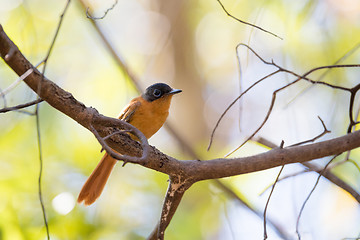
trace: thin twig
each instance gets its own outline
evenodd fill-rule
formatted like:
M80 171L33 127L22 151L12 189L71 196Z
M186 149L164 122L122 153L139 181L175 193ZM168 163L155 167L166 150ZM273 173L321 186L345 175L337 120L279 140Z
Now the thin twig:
M117 53L117 52L113 46L110 42L109 38L107 37L105 33L99 25L94 19L90 18L89 18L91 23L95 30L101 38L107 49L112 57L116 62L121 70L131 81L138 92L142 92L143 90L139 80L131 70L124 60L121 55ZM79 1L84 9L87 9L86 5L85 0L79 0Z
M337 60L332 64L335 65L340 63L347 59L350 56L356 52L360 47L360 42L359 42L353 47ZM294 96L292 100L290 100L287 104L287 106L292 103L296 99L302 95L304 94L311 89L314 85L311 85L303 90L299 93ZM326 69L317 79L317 81L321 81L332 69Z
M58 24L53 38L46 56L44 60L43 59L44 65L43 73L45 73L45 69L46 69L47 62L51 54L56 41L64 18L65 14L66 13L71 1L72 0L68 0L62 13L60 16L59 22Z
M269 203L274 190L277 182L278 182L280 176L285 166L286 165L283 165L280 170L273 185L266 203L263 215L263 219L264 233L264 240L268 238L267 233L267 229L266 227L267 223L266 216Z
M213 129L210 137L210 141L207 149L209 152L210 148L211 148L215 133L220 123L226 114L233 106L236 102L250 90L258 84L262 82L264 80L278 73L280 71L278 70L276 71L271 73L260 79L253 84L243 92L235 99L233 100L221 115L215 125L214 129Z
M0 109L0 113L6 113L6 112L18 110L24 108L35 105L36 104L43 102L43 100L39 98L37 99L27 103L17 105L12 107L8 107Z
M240 197L238 196L243 194L239 193L241 194L236 193L229 187L220 180L218 179L214 179L213 182L217 184L215 185L220 188L229 198L235 200L254 214L260 218L263 218L263 213L250 204L245 200L241 199L244 197ZM268 217L267 224L271 226L276 233L283 239L289 239L289 238L284 228L280 225L271 219L270 220Z
M329 171L329 167L328 166L328 170L322 173L324 177L335 185L349 193L360 205L360 194L352 187L334 174ZM322 172L322 168L318 166L315 164L307 162L300 163L308 169L304 172L312 171L316 172L320 174ZM278 146L277 145L263 138L260 138L255 141L269 148L275 148ZM297 174L301 174L301 171L300 173Z
M2 91L1 90L1 95L4 96L12 90L21 82L28 76L33 72L33 69L28 69L24 74L16 79L12 84Z
M351 151L347 151L347 152L343 160L337 162L328 167L328 170L330 170L344 164L344 163L348 162L348 161L350 158Z
M272 185L272 189L271 190L267 201L265 206L264 213L264 239L267 239L266 220L266 215L268 207L268 205L276 184L279 182L279 178L283 170L285 165L283 165L280 170L275 181ZM318 117L321 122L324 129L322 133L309 140L305 141L289 146L289 147L294 146L302 145L311 142L313 142L320 138L326 134L330 132L326 127L326 126L322 119L318 116ZM281 148L283 148L284 142L285 141L282 141L280 147Z
M322 119L318 116L318 117L321 122L324 129L323 128L323 132L311 139L304 141L288 146L289 147L297 146L312 142L313 142L325 135L326 134L331 132L327 129L325 124ZM294 177L301 174L308 172L310 171L302 171L300 172L286 176L280 179L277 179L277 182L279 182L290 177ZM267 189L274 186L274 184L271 184L269 187L265 188L265 189L260 195L264 193Z
M267 239L267 233L266 224L267 226L266 219L266 215L268 207L268 205L276 184L279 182L279 178L283 170L285 165L283 165L280 170L275 181L272 185L272 187L268 198L265 206L264 213L264 239ZM305 144L311 142L313 142L320 138L326 134L330 132L326 127L326 126L322 119L318 116L318 117L321 122L324 129L322 133L318 135L313 138L306 141L300 142L296 144L291 145L290 147L292 146L296 146ZM284 141L282 141L280 148L283 148Z
M308 143L313 142L320 138L326 134L332 132L327 129L325 124L322 119L318 116L318 117L322 124L323 128L323 132L311 139L297 143L289 146L290 147L302 145Z
M228 157L244 145L251 139L260 131L267 121L271 114L276 100L277 93L295 84L301 80L307 81L313 84L318 84L333 88L335 89L347 91L351 93L351 97L354 98L355 94L360 88L360 84L353 88L346 88L341 86L335 85L320 81L315 81L308 78L307 76L313 73L313 72L325 69L344 68L356 68L360 67L360 64L333 65L323 66L317 67L310 70L304 74L300 75L292 71L286 69L280 66L273 61L269 62L260 57L252 48L245 44L240 44L248 49L265 64L271 65L279 69L261 79L261 81L274 75L280 72L284 72L292 75L296 77L296 79L282 87L278 89L273 92L272 97L271 103L265 117L263 121L257 129L244 141L237 147L224 156ZM247 92L248 88L237 98L235 99L223 113L217 122L211 135L210 142L209 146L211 146L212 139L215 132L220 122L224 116L240 97ZM350 124L352 127L352 123L354 123L352 116L352 112L350 111L350 116L351 122ZM354 101L350 101L350 106L352 102ZM259 83L260 79L257 83L255 84ZM254 86L252 85L250 88Z
M106 15L107 15L109 11L113 10L116 5L118 4L118 0L115 0L115 1L111 7L109 8L104 12L103 16L99 17L94 17L90 15L89 10L89 6L86 10L86 14L87 18L94 20L99 20L104 19Z
M305 200L301 208L297 219L296 226L296 232L299 240L301 239L300 230L299 232L299 227L300 219L306 204L309 200L311 196L315 190L319 182L321 177L322 177L324 172L327 171L327 168L330 164L338 155L336 155L328 162L320 173L315 184L314 185L312 189Z
M234 16L228 12L220 0L217 0L220 5L226 14L230 17L243 24L250 26L254 28L256 28L262 31L272 35L282 40L284 39L279 36L254 24L244 21Z
M11 84L6 89L2 90L0 88L0 95L3 99L4 103L4 108L2 109L6 109L6 94L13 90L17 85L21 82L35 70L32 68L30 68L23 74L19 77ZM41 62L36 65L35 68L39 67L43 62L42 60ZM13 110L8 110L11 111ZM15 108L14 110L16 110Z
M40 127L40 120L39 116L38 107L35 112L36 119L37 139L38 144L39 164L40 166L39 170L38 181L38 191L39 199L42 211L43 218L46 230L47 238L49 240L50 240L50 235L48 223L46 213L45 207L42 195L42 186L41 188L42 182L43 165L42 148L41 140Z
M275 104L277 93L296 83L302 79L300 78L298 78L298 79L274 91L272 95L272 98L270 106L263 121L258 128L237 147L228 153L224 156L225 158L231 155L232 154L244 145L250 140L260 131L267 121L271 114L274 106Z
M258 80L243 92L235 99L233 100L221 115L216 123L214 128L213 129L210 137L210 141L208 146L207 151L209 151L211 147L213 141L214 135L220 123L228 111L232 108L234 104L238 101L250 90L258 84L274 75L282 71L279 69L275 71ZM238 61L239 61L238 50L239 47L245 47L249 50L261 61L265 64L270 65L272 65L272 62L269 62L265 60L254 50L249 46L245 44L241 43L239 43L236 48L237 56ZM241 69L240 62L238 62L239 66L240 70Z
M300 175L307 173L308 173L312 172L308 169L306 169L304 170L290 174L287 175L278 179L277 183L278 183L289 178L293 178ZM271 184L270 184L263 190L259 193L259 196L261 196L267 191L271 188L273 187L273 183Z
M38 147L39 157L39 161L40 169L39 167L38 186L38 191L39 199L42 211L45 227L46 229L47 239L50 240L50 235L49 228L47 220L45 206L43 201L42 192L42 186L41 188L42 183L43 163L41 139L40 128L40 121L38 112L36 112L36 117L37 137Z
M39 104L36 104L36 108L35 112L36 118L37 134L37 138L39 149L39 160L40 168L38 180L38 184L39 198L43 214L44 221L46 229L47 235L47 239L50 240L50 236L48 223L47 221L46 212L42 197L42 182L43 162L41 145L40 126ZM62 24L63 18L67 10L70 3L70 0L68 0L68 1L60 17L60 19L54 36L52 42L50 46L47 54L44 60L43 61L44 65L42 73L42 78L44 78L45 70L46 70L47 62L50 56L51 52L53 48L59 32L60 28ZM40 92L41 87L40 83L38 89L37 93Z
M229 227L229 228L231 235L231 239L234 240L236 239L235 232L235 231L231 223L231 220L229 215L229 211L225 201L223 203L224 211L224 215L226 219L227 224Z
M349 90L351 94L350 98L349 111L349 118L350 122L348 128L347 133L351 133L350 132L355 129L353 127L357 125L357 121L354 120L353 113L354 103L356 95L360 88L360 84L357 85Z
M235 49L236 51L237 63L239 78L239 94L242 94L243 92L243 77L241 64L241 60L238 49L241 46L238 44ZM242 118L243 114L242 115L243 109L243 102L245 101L239 101L239 115L238 122L239 132L243 131L242 130L241 126L242 122Z

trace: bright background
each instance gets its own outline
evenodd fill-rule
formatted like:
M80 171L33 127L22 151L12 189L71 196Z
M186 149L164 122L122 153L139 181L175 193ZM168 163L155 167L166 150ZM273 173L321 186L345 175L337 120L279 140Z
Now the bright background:
M273 91L295 78L282 74L267 80L249 92L239 106L235 105L220 125L210 152L206 151L212 129L223 111L242 90L275 69L262 63L244 48L239 48L238 54L242 65L240 81L236 47L238 43L247 43L264 58L301 74L315 67L333 64L347 53L341 64L360 63L360 52L356 47L360 42L360 0L277 1L223 0L223 4L230 13L243 20L254 23L280 36L283 40L240 23L227 16L216 0L120 0L104 19L96 21L143 88L155 82L165 82L176 88L182 89L183 93L174 97L168 121L203 160L221 157L237 146L260 125L268 109ZM43 102L40 108L41 135L44 161L43 194L52 239L142 239L150 233L158 221L167 184L167 176L129 163L125 168L116 167L101 198L90 207L74 204L81 187L101 157L100 146L90 132ZM84 104L94 107L104 115L115 117L129 100L138 94L127 76L112 58L78 1L72 1L66 15L47 67L46 76L71 93ZM0 114L0 240L45 239L45 230L38 195L39 162L36 135L35 117L17 112ZM312 138L323 131L318 115L332 132L321 139L327 139L345 134L348 123L348 93L302 82L279 94L272 116L256 137L263 137L277 144L284 140L285 146ZM194 185L186 194L174 218L166 232L167 239L263 239L263 221L237 202L229 198L209 180ZM31 62L35 65L45 57L66 1L50 0L0 0L0 21L6 32ZM322 180L305 208L300 224L302 239L341 239L359 237L360 208L358 203L349 195L326 180ZM295 227L299 210L319 175L312 173L305 173L285 180L277 185L268 210L268 217L281 226L291 239L296 238ZM275 179L279 168L221 180L262 213L269 193L261 194ZM149 142L165 153L180 159L193 159L170 133L163 128ZM328 72L323 81L347 87L355 86L359 81L360 69L341 69ZM35 99L35 94L22 82L4 98L0 99L0 107L11 106ZM345 163L331 170L360 192L360 172L352 163ZM2 61L0 65L0 89L5 89L18 78ZM93 1L86 2L94 16L101 16L115 1ZM252 142L231 156L247 156L268 150ZM305 170L299 163L285 167L283 176ZM359 150L351 153L350 158L359 164ZM269 239L281 239L269 226ZM320 165L325 165L329 158L314 161ZM322 75L323 70L310 76L315 80Z

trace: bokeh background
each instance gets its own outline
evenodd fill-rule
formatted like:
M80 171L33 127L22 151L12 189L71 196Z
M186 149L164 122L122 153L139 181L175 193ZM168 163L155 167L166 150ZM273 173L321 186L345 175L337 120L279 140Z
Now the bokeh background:
M104 115L115 117L129 100L139 94L126 72L130 71L143 89L154 82L165 82L176 88L182 89L183 93L174 97L168 122L184 141L204 160L221 157L236 147L260 125L270 104L272 92L294 79L291 75L281 74L268 79L245 95L241 102L231 109L219 126L211 150L206 151L212 129L223 111L243 90L262 77L277 69L262 63L244 47L235 48L240 43L248 44L267 61L272 61L299 74L322 65L360 63L360 0L309 0L297 1L223 0L224 7L236 17L258 25L280 36L283 40L240 23L227 16L216 0L120 0L104 19L95 21L127 68L122 68L109 52L102 39L86 15L86 7L93 16L101 16L115 1L80 1L72 0L66 15L54 48L47 65L46 76L71 93L84 104L94 107ZM42 102L40 109L40 119L44 174L42 181L44 201L52 239L142 239L148 236L158 221L167 184L167 176L129 163L125 168L117 165L101 197L93 206L85 207L75 203L81 187L102 156L99 145L93 135L75 122ZM35 117L22 112L0 114L0 240L45 239L46 235L38 195L39 158ZM321 139L327 139L345 134L349 122L348 117L349 93L301 82L279 94L272 114L268 122L257 135L277 144L284 140L285 146L312 138L323 131L319 115L331 132ZM230 198L210 180L194 185L186 194L174 218L166 232L166 239L263 239L263 220L238 202ZM0 0L0 21L6 32L34 65L44 60L67 0ZM304 211L300 223L301 239L336 239L357 238L360 233L360 205L347 193L325 180L321 180ZM268 217L280 226L290 239L296 239L295 228L300 208L316 181L316 173L303 173L282 181L276 187L268 209ZM280 169L275 169L223 179L223 183L256 209L262 212L269 194L266 188L272 184ZM184 147L167 129L161 129L149 142L165 153L180 159L194 159ZM312 78L347 87L355 86L359 81L360 69L340 69L313 73ZM11 106L35 99L35 95L24 83L20 84L0 100L0 107ZM346 162L333 168L333 172L360 192L360 174L356 164ZM0 89L5 89L18 78L2 60L0 67ZM255 142L250 142L231 156L247 156L269 150ZM285 166L283 176L305 171L300 164ZM282 239L273 229L268 226L269 239ZM350 153L350 159L359 164L359 150ZM314 161L317 165L325 165L330 157ZM360 108L357 97L355 111ZM341 163L345 153L336 160ZM33 107L26 110L33 112Z

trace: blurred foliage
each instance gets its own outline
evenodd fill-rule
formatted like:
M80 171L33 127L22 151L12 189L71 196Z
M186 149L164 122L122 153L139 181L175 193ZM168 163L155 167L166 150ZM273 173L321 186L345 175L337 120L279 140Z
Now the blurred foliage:
M169 121L202 159L221 157L248 136L262 121L270 102L272 91L291 80L290 76L280 75L266 81L248 94L242 101L241 109L237 106L231 110L219 127L211 151L205 152L212 128L222 112L240 92L240 84L243 90L273 69L263 64L243 47L238 52L242 67L240 80L235 46L240 42L250 44L265 60L271 60L300 74L318 66L333 64L342 58L341 63L360 63L360 54L357 48L360 40L360 4L358 0L257 1L243 0L223 0L224 7L236 17L258 25L281 36L283 40L244 25L228 17L215 0L151 1L146 0L126 1L122 0L98 24L144 87L156 81L166 82L185 91L173 100ZM136 166L116 167L101 198L90 208L74 203L82 185L101 157L100 148L93 135L67 117L42 102L40 109L41 135L44 160L43 195L52 239L143 239L150 233L158 221L167 185L167 176ZM130 99L137 95L131 81L110 56L102 41L86 17L85 11L77 1L72 1L47 67L47 77L72 93L78 100L108 116L115 116ZM46 235L38 195L39 164L35 120L33 116L19 112L0 114L0 240L45 239ZM167 239L262 239L262 220L226 195L211 182L196 183L186 194L166 233ZM325 139L345 134L348 122L348 94L336 90L300 83L279 95L273 115L259 135L279 144L283 139L287 145L314 137L323 129L316 116L320 115L332 132ZM41 61L47 52L66 1L24 0L0 0L0 21L6 32L34 65ZM358 204L345 192L322 180L304 211L300 227L305 239L337 239L359 236L360 210ZM280 223L291 236L295 236L295 225L298 211L317 178L317 174L307 173L285 180L278 184L268 210L268 216ZM269 193L258 195L275 180L278 169L224 179L224 183L262 212ZM162 128L149 142L164 152L180 159L192 158L174 138ZM348 87L358 83L359 69L330 70L322 80ZM0 100L0 106L12 106L35 98L35 94L22 83ZM359 171L352 163L345 163L333 169L335 173L360 192ZM17 77L3 62L0 66L0 89L4 91ZM86 2L94 16L101 16L114 0ZM245 156L267 150L250 142L233 156ZM304 170L297 164L285 167L284 175ZM350 158L359 164L359 151L352 151ZM277 234L270 229L270 239L278 239ZM323 70L310 76L315 79L322 76ZM315 162L325 164L328 158Z

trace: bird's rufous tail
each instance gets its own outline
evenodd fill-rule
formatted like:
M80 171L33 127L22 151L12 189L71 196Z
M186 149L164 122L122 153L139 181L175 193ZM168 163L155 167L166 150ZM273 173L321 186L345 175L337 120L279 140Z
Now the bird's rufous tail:
M77 201L79 203L84 202L85 205L90 205L96 201L96 200L101 194L112 170L117 161L117 160L113 159L111 156L106 153L105 154L95 169L89 177L86 182L83 186L79 194Z

